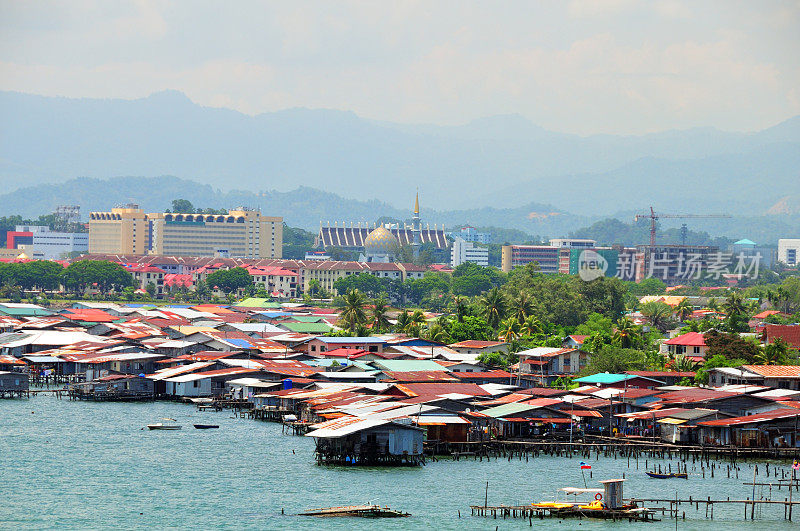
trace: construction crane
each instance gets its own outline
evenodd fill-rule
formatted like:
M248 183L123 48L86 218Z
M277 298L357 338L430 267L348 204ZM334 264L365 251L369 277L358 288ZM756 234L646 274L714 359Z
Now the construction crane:
M634 218L635 222L637 222L642 218L650 218L650 246L655 246L656 242L656 221L661 218L681 219L692 218L729 218L732 216L725 214L665 214L655 213L652 205L650 208L650 213L640 214L636 214Z

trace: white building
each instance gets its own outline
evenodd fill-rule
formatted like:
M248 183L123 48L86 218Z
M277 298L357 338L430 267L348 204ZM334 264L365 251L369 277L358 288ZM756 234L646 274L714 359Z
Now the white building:
M550 239L549 242L551 247L567 248L590 249L596 247L596 241L589 239L580 239L561 238L557 239Z
M452 237L460 237L468 242L473 242L485 244L491 243L491 234L479 232L473 227L469 226L461 227L460 232L451 234Z
M778 261L789 266L795 266L800 265L800 239L778 239Z
M453 243L451 251L451 263L452 267L456 267L464 263L469 262L475 263L482 266L488 266L488 249L475 246L473 242L468 242L457 236Z
M35 259L50 260L67 257L71 253L75 252L80 253L84 253L88 252L88 245L89 237L88 233L64 233L51 231L49 227L45 226L16 226L16 232L28 232L32 233L32 239L31 246L34 252L30 257Z

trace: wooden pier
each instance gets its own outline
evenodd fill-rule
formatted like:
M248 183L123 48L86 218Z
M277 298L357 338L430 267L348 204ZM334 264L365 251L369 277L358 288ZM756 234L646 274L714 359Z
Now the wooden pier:
M646 522L659 521L655 518L653 510L642 507L637 507L625 509L582 509L578 506L566 507L538 507L531 505L513 506L509 505L489 506L481 506L471 505L472 516L491 517L495 519L499 517L504 519L509 518L535 519L554 518L583 518L606 519L624 521L642 521Z

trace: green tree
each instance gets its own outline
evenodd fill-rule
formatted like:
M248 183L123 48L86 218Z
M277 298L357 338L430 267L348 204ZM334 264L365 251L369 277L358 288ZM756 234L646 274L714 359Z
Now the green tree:
M155 284L156 283L150 282L146 285L146 290L150 298L154 298L156 294L157 288Z
M676 316L682 321L686 321L692 314L693 308L686 297L678 303L675 309Z
M491 368L499 368L506 369L510 364L511 358L504 352L486 352L488 353L483 353L478 356L478 361L484 365Z
M697 371L695 377L695 382L702 385L708 384L709 380L709 370L720 367L737 367L748 364L748 360L735 358L729 359L724 355L718 354L708 356L702 366Z
M172 212L174 213L195 214L195 208L191 202L185 199L174 199L172 202Z
M486 321L491 327L496 329L506 314L506 301L504 296L497 287L490 290L481 297L481 303Z
M662 302L656 301L652 301L646 303L641 306L640 310L643 316L648 319L653 326L663 333L666 332L672 313L672 308L668 305Z
M540 320L534 315L529 315L522 324L520 328L520 334L523 336L533 336L537 334L541 334L544 330L544 327Z
M480 340L489 341L495 339L494 331L483 318L469 315L467 315L460 321L452 322L448 331L452 342L460 342L470 340Z
M645 352L638 350L630 349L626 349L610 346L604 346L598 351L593 353L586 367L581 373L588 375L606 372L613 373L623 373L630 370L645 370L647 358Z
M252 285L253 281L247 270L241 267L236 267L229 269L221 269L209 274L206 278L206 281L209 286L215 287L227 294Z
M521 291L515 296L511 298L509 306L509 312L521 325L530 316L534 313L535 309L534 300L527 291Z
M501 322L498 333L498 340L502 339L504 341L508 342L513 341L519 338L521 334L521 326L516 317L510 317Z
M780 365L786 363L789 353L789 348L787 343L782 338L777 338L774 343L766 345L755 357L756 363L762 365Z
M341 301L343 305L339 313L340 319L348 330L353 331L359 325L363 325L367 322L366 302L366 298L362 293L357 290L351 290L345 294Z
M388 329L390 325L388 318L388 304L385 298L381 297L373 301L373 307L371 311L371 320L373 329L376 333L380 333L384 330Z
M102 293L107 293L111 290L119 291L126 287L133 286L133 279L130 273L117 263L107 261L81 260L69 265L62 273L62 281L65 287L78 294L82 294L90 287L95 287Z
M637 345L640 341L639 330L629 318L620 318L617 322L613 337L616 344L623 348L631 348Z

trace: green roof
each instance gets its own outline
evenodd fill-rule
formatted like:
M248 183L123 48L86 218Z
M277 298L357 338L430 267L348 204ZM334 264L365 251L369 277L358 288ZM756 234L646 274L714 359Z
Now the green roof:
M518 403L508 403L481 411L480 413L493 418L500 418L543 407L534 405Z
M292 316L291 318L298 322L303 323L317 323L323 320L323 317L317 316Z
M590 384L612 384L629 379L636 378L636 376L624 374L606 373L598 373L596 374L575 379L572 381L576 382Z
M735 242L734 245L756 245L756 243L748 239L742 239L740 240Z
M266 298L257 298L251 297L244 300L234 305L237 307L262 308L280 308L280 305L278 303Z
M302 322L292 323L283 323L283 322L278 325L283 327L294 333L303 333L307 334L322 333L326 333L332 330L332 327L324 323L306 323Z
M399 372L422 371L448 371L445 367L431 360L374 360L371 364L381 370Z
M44 316L49 316L55 313L42 307L38 306L11 307L1 304L0 305L0 314L12 317L21 317Z

